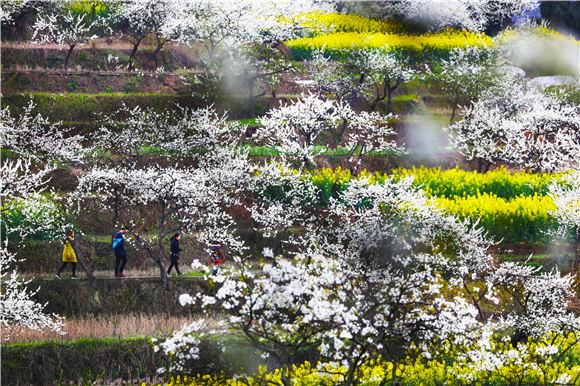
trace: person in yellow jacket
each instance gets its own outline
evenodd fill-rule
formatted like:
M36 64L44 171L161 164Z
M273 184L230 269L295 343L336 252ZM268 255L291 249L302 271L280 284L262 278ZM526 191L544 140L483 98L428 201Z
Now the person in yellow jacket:
M76 254L74 248L74 231L69 230L66 236L63 240L64 246L62 256L62 263L57 274L54 276L61 280L61 273L70 261L72 267L72 279L79 279L76 275L76 265L77 259Z

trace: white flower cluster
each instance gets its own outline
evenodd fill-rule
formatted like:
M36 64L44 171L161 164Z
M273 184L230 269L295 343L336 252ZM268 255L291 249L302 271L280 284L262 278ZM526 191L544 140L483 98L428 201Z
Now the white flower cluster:
M29 283L21 281L16 270L10 270L12 265L16 261L15 256L8 251L5 245L0 246L0 280L2 283L3 289L0 294L0 324L3 329L10 329L17 334L22 327L34 330L41 330L47 328L62 333L62 321L56 315L48 315L44 313L44 305L36 302L32 299L37 291L31 291L25 286Z
M279 180L273 185L285 186L291 199L278 201L275 209L258 211L263 223L273 225L268 216L286 221L285 227L292 226L290 217L284 220L285 211L298 215L305 232L293 246L301 248L294 259L276 258L272 264L266 264L261 272L253 273L241 261L239 273L216 278L220 286L215 295L199 294L194 298L184 294L182 304L196 304L205 309L219 309L227 314L230 327L248 337L260 349L282 363L287 363L307 347L317 347L323 360L341 362L352 375L363 362L381 357L395 362L401 360L402 348L417 347L428 356L445 342L468 347L475 341L483 342L496 332L512 331L515 342L526 336L540 336L548 332L575 331L579 329L578 318L566 309L568 300L573 297L571 275L561 276L556 272L540 274L533 268L512 263L495 264L487 252L490 243L479 229L475 229L432 207L426 195L412 187L412 179L373 185L364 180L353 181L328 208L315 214L300 213L295 207L303 206L312 193L296 174L290 175L282 170L277 175L274 169L257 177L270 182L273 175ZM476 358L488 358L490 345L469 350L472 363L484 363ZM525 358L515 350L510 358Z
M110 150L116 154L121 155L138 164L143 156L151 154L166 156L190 155L197 151L212 151L217 147L235 144L243 126L232 123L226 122L226 116L218 114L212 107L197 109L182 108L178 106L177 111L159 113L151 109L144 109L137 107L131 109L124 107L117 112L114 116L110 116L105 119L109 124L98 131L94 137L94 141L100 148Z
M82 45L97 37L96 33L99 27L104 26L103 21L99 16L92 20L85 14L72 11L73 0L52 0L45 2L33 2L38 11L38 16L32 26L33 35L32 40L38 43L53 43L61 45L68 45L69 49L64 62L65 69L73 49L78 45Z
M283 154L293 157L301 161L302 167L312 165L314 161L314 151L318 138L321 134L337 131L336 135L340 145L349 150L350 154L364 154L372 151L383 150L402 151L393 140L389 140L394 134L393 130L385 125L392 116L366 112L356 113L347 103L318 97L313 95L304 95L298 101L270 111L267 115L259 119L261 126L256 133L257 140L262 140L269 145L274 145L279 147Z
M315 50L312 55L312 60L307 63L309 71L314 81L309 88L319 94L332 94L340 99L352 100L362 98L369 102L371 109L375 109L380 101L387 99L387 112L391 110L392 94L399 86L409 81L417 72L401 57L388 50L388 46L381 48L362 50L353 50L345 49L336 54L342 59L330 58L323 49Z
M510 90L501 96L489 95L473 103L466 109L463 119L455 123L448 128L452 142L468 160L478 159L491 164L502 162L540 172L565 170L578 167L580 156L580 106L565 103L536 89L510 85L505 86Z
M35 112L35 105L32 99L21 114L13 114L8 107L3 107L0 111L0 131L2 135L0 139L0 146L16 153L20 156L43 162L59 160L75 161L80 162L91 149L90 146L83 146L84 137L80 135L74 135L59 123L52 123L46 118Z

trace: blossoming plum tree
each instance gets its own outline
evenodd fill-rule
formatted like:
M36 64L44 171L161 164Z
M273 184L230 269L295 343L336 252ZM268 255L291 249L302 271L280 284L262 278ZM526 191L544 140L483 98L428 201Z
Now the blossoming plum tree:
M448 127L451 141L468 160L479 160L479 171L487 171L491 165L503 162L522 168L530 169L537 172L562 171L576 166L580 155L580 108L576 105L567 103L557 98L532 88L509 86L507 92L483 98L471 104L465 111L463 119Z
M95 37L96 30L100 26L102 21L100 17L94 20L90 20L88 16L74 11L70 8L75 3L71 0L53 0L46 4L38 3L41 4L41 10L35 23L32 27L33 33L33 40L39 43L53 43L61 45L66 44L69 48L63 66L66 70L71 55L75 47L78 45L86 44L89 40Z
M16 270L11 268L17 260L15 255L8 250L7 238L11 236L20 239L39 232L57 233L69 225L60 215L60 211L55 211L54 203L41 196L42 191L46 189L47 177L54 167L50 164L44 167L38 168L36 163L29 158L22 158L15 160L3 160L0 170L1 179L0 188L0 198L3 204L2 211L2 224L3 230L0 242L0 278L3 287L0 296L0 324L7 329L14 329L15 334L23 327L35 330L50 329L61 333L62 322L54 315L49 315L44 312L44 305L40 304L33 300L35 292L27 288L28 283L21 280ZM16 209L25 221L12 222L7 219Z
M71 130L64 127L59 123L51 122L40 114L35 112L36 105L31 100L20 115L12 112L9 107L3 107L0 111L0 128L3 134L0 140L2 148L8 149L22 157L28 157L43 163L51 163L57 160L64 160L72 162L82 162L91 150L91 146L83 146L84 136L73 134Z
M269 145L277 145L285 156L294 157L300 161L302 167L310 167L314 165L315 148L322 133L333 133L337 142L330 145L335 147L342 146L347 149L350 157L366 154L372 151L393 151L398 152L402 150L394 141L387 139L394 135L394 131L385 124L394 116L365 112L357 113L345 102L319 98L313 95L306 95L294 103L285 105L269 112L266 116L259 119L261 126L256 133L256 139L265 141Z
M262 275L256 275L242 268L238 276L218 278L223 283L215 296L199 295L199 303L206 307L218 304L229 313L228 323L237 331L241 332L260 348L287 366L307 347L318 347L323 358L341 361L349 368L348 384L356 383L358 369L365 361L381 355L398 361L404 353L399 348L422 342L426 344L437 337L460 333L476 325L477 310L464 299L449 297L442 293L442 269L451 270L455 267L478 266L474 261L489 258L484 252L487 245L480 232L469 232L467 228L427 206L427 197L412 189L409 180L399 185L370 186L363 183L352 187L326 212L312 219L302 240L304 246L293 262L277 257L274 263L265 265ZM449 261L444 256L444 241L454 239L461 250L458 259L464 263ZM400 237L404 228L414 229L407 239ZM428 301L437 295L437 302ZM288 201L287 207L296 205ZM418 252L425 248L431 252Z
M0 140L1 147L17 155L15 159L4 160L1 169L3 177L2 190L3 205L2 212L6 224L13 224L5 230L5 235L11 235L23 239L31 234L47 232L53 235L63 232L65 227L69 226L57 204L58 199L54 194L42 195L46 188L50 173L55 170L58 162L82 163L91 150L91 146L83 147L84 136L74 135L57 123L52 123L40 114L34 112L35 106L31 101L21 114L13 114L8 107L0 109L0 129L3 135ZM10 214L16 215L22 219L18 222L9 222Z
M177 37L175 34L163 32L165 25L176 16L178 1L166 0L141 0L137 1L131 0L130 1L116 2L111 4L112 13L111 18L119 27L122 32L122 37L127 41L133 45L129 58L127 66L128 70L132 69L135 55L139 47L143 41L149 34L154 34L157 44L152 56L156 58L159 52L166 43L173 40Z
M106 125L102 126L92 139L101 149L109 151L121 158L124 166L139 167L143 166L144 156L155 155L165 158L173 156L194 156L205 149L213 149L221 144L236 144L243 127L235 122L226 122L226 115L220 115L212 108L194 109L177 107L175 111L158 112L152 109L138 107L131 109L124 107L120 109L114 114L105 118Z
M137 108L129 111L127 120L101 130L99 140L103 147L122 157L120 164L113 169L98 165L79 178L78 199L94 199L115 212L115 218L124 222L138 243L159 267L165 286L167 276L163 261L165 237L176 232L195 232L200 241L207 243L214 239L222 240L234 251L242 248L241 242L232 235L233 221L227 210L238 203L241 191L247 189L252 167L243 151L231 150L239 135L212 109L189 110L184 108L180 114L161 113ZM142 161L141 152L151 147L163 156L179 156L191 166L168 164L159 160ZM153 229L146 229L144 225L152 213L157 219Z
M49 329L61 333L63 324L57 316L46 314L44 310L45 305L38 303L32 299L36 292L25 287L28 283L21 280L16 270L10 268L16 260L15 255L9 252L3 242L0 251L0 279L2 282L3 289L0 294L0 325L6 330L12 330L17 334L23 327L34 330L38 330Z
M389 114L392 110L392 100L393 92L401 85L407 82L417 73L404 58L388 50L388 47L374 49L358 50L345 49L336 54L340 59L332 59L325 55L323 50L314 50L313 55L313 60L307 65L315 81L310 88L318 93L331 94L341 99L352 101L361 98L367 101L370 105L371 110L375 110L380 102L386 99L387 103L386 109Z
M441 70L436 74L436 78L443 83L445 92L453 98L453 107L449 125L453 122L460 102L466 98L468 102L477 100L486 91L505 80L502 79L512 74L501 65L506 63L501 57L499 48L489 47L467 47L453 49L450 53L449 59L442 59L440 64ZM513 77L509 80L517 83L520 79Z
M278 255L258 273L248 270L242 260L237 274L215 278L221 285L215 294L182 295L183 303L218 309L226 313L229 327L244 336L283 367L283 383L289 384L292 376L291 363L310 347L323 362L338 361L346 368L345 384L356 384L364 364L381 357L394 364L389 377L396 380L396 366L412 346L427 355L436 355L440 346L449 343L468 347L473 342L495 333L509 334L515 345L528 336L538 336L547 332L561 333L578 330L578 318L566 308L571 293L572 277L551 273L538 275L537 269L510 263L497 267L487 251L490 244L481 230L460 222L432 207L425 194L413 188L410 178L399 182L388 181L381 185L362 180L353 181L328 208L297 210L296 206L303 206L317 194L293 175L280 172L277 185L286 186L292 199L279 201L258 211L266 229L270 229L286 211L297 215L305 230L283 254L296 256L288 259ZM165 351L176 360L176 370L188 372L184 364L190 357L186 348L191 340L189 331L170 341ZM474 359L481 352L485 347L473 348ZM276 174L273 169L263 177L269 180ZM292 216L283 217L287 226L293 221Z

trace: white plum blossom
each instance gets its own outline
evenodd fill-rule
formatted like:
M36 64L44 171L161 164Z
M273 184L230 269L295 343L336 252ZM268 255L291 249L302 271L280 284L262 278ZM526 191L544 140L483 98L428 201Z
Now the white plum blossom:
M35 113L35 104L31 100L20 115L10 111L10 107L3 107L0 111L0 130L2 134L0 141L2 148L10 150L21 156L44 162L57 160L55 159L81 162L90 150L90 146L83 146L84 137L80 135L74 135L59 123L53 123L39 113Z
M146 155L177 156L183 156L190 155L196 152L213 149L218 146L236 143L243 126L227 122L225 115L220 115L211 107L199 109L182 108L178 106L177 110L173 112L168 111L159 113L151 109L145 109L138 107L131 109L125 107L121 109L113 116L107 117L108 125L101 128L95 136L94 141L100 148L109 150L118 155L127 157L128 164L140 164L141 158Z
M249 179L251 168L244 154L221 148L215 148L198 159L196 167L191 169L166 166L150 166L145 168L119 167L115 169L101 168L94 168L80 178L77 192L79 199L97 198L105 208L113 203L120 205L120 216L129 227L130 234L134 236L138 243L157 264L165 284L167 279L164 263L164 239L175 232L195 232L202 243L208 244L216 235L233 250L243 248L243 244L232 234L234 223L226 209L239 203L238 193L248 188ZM151 214L151 209L156 209L158 214L155 236L151 239L141 219Z
M458 296L447 296L438 290L443 280L442 272L455 273L469 280L484 269L479 266L491 260L485 251L489 245L480 231L474 230L433 208L425 195L412 188L409 179L399 183L390 182L380 186L369 185L368 181L353 184L334 202L332 207L316 216L304 217L306 233L301 240L302 247L294 259L279 258L272 264L264 264L261 274L249 276L244 262L240 266L242 271L220 279L221 285L215 295L215 301L205 294L198 294L198 304L205 308L217 306L228 313L228 324L246 336L262 350L283 363L287 363L306 347L318 346L324 359L342 361L348 365L350 377L354 377L357 369L366 360L382 356L396 362L400 359L395 351L391 351L393 342L399 347L430 342L438 338L459 337L478 327L478 311L469 299ZM282 209L305 204L307 197L297 197L298 202L282 201ZM453 258L444 257L445 242L452 243L457 255ZM463 282L457 279L454 284L460 288ZM270 214L262 211L260 221ZM297 188L290 197L294 197L301 191Z
M32 298L38 290L31 290L26 287L29 282L25 282L20 279L16 270L10 268L16 260L14 255L7 250L3 242L0 251L0 278L3 288L0 294L0 324L5 331L7 330L17 334L23 328L38 330L49 329L61 333L63 324L59 317L53 315L49 315L44 312L45 305L36 302Z
M448 128L451 141L468 160L480 160L480 171L485 171L492 165L501 162L525 169L536 171L561 171L577 167L580 154L580 106L565 103L555 97L532 88L526 89L519 86L502 95L488 96L473 103L466 109L462 120L456 122Z
M359 80L361 79L351 69L348 62L350 56L346 56L346 60L338 60L327 55L323 49L317 49L312 52L311 60L305 64L307 70L312 79L311 81L302 81L299 83L304 85L313 92L322 95L332 94L335 98L350 100L357 98L364 92L363 85Z
M19 279L18 272L12 267L17 258L7 248L7 238L20 241L32 234L43 232L62 234L63 230L70 226L62 216L62 212L57 208L55 203L45 195L48 174L54 170L53 164L48 164L43 167L37 167L35 162L29 158L5 159L0 165L0 197L2 201L2 208L1 212L3 231L0 249L0 280L2 284L2 289L0 297L0 323L3 329L9 329L17 333L23 327L35 330L41 330L45 328L61 332L62 323L56 316L44 314L44 305L40 304L32 299L36 291L31 291L26 287L28 283ZM9 221L13 213L18 215L18 221Z
M453 107L450 121L450 125L455 118L457 109L461 100L467 98L469 102L479 99L484 92L495 93L489 90L504 82L517 82L522 81L505 67L505 61L500 54L500 50L495 47L485 47L469 46L464 48L456 48L450 51L449 59L441 59L440 64L441 70L436 74L436 78L443 83L444 89L446 93L453 97Z
M566 308L573 296L571 275L561 276L558 272L541 273L535 268L513 263L496 264L487 252L491 244L482 231L436 209L425 194L413 187L411 178L374 185L364 178L351 181L347 189L331 200L331 206L311 210L316 191L298 172L291 173L275 164L257 177L257 191L265 197L264 207L257 206L254 219L266 229L275 228L275 219L284 221L284 228L300 225L304 231L293 237L289 250L272 262L264 265L261 272L253 274L244 260L239 263L240 271L215 279L220 286L214 294L201 293L194 297L198 306L205 310L216 309L226 313L229 327L244 335L259 349L286 366L308 347L316 347L321 360L341 363L347 370L345 379L355 384L360 366L380 356L397 365L406 348L415 347L427 355L437 355L440 345L450 344L464 346L475 373L501 367L501 363L525 363L526 354L520 346L496 355L492 351L491 337L496 333L507 334L515 346L527 337L540 337L548 333L562 333L579 331L579 318ZM267 181L271 181L274 188L268 198ZM268 201L274 209L269 212ZM493 362L484 362L489 356Z
M95 33L101 22L98 18L95 20L90 20L86 14L75 12L70 9L74 2L71 0L51 0L47 5L39 8L39 14L34 25L32 26L33 34L32 39L38 43L54 43L60 45L67 45L69 49L64 61L64 67L66 70L71 54L76 46L85 44L92 39L97 37Z
M343 102L320 98L313 95L305 95L293 103L282 106L274 110L269 111L267 115L259 119L261 126L256 133L256 138L270 145L278 146L283 154L298 159L303 167L311 166L314 162L314 149L320 143L316 140L322 133L336 131L337 144L332 146L342 146L348 150L350 156L364 154L377 150L388 151L400 151L399 145L388 139L396 133L385 124L394 116L365 112L357 113L347 104Z
M15 16L31 5L33 2L30 0L19 0L17 1L3 1L0 7L0 22L7 25L14 24L14 20Z
M386 112L391 112L393 92L401 85L409 81L417 72L404 59L392 52L386 47L362 50L344 49L337 53L339 59L332 58L324 52L324 48L315 50L312 55L312 60L307 63L307 67L314 81L309 87L313 91L320 94L331 94L338 98L352 101L361 98L367 101L370 105L371 110L375 110L381 101L387 100Z
M25 197L31 194L43 192L49 180L48 175L54 170L54 166L50 165L45 168L34 170L34 164L30 159L20 158L15 160L5 159L0 166L0 171L2 178L0 181L0 195L3 199L11 197Z
M392 112L392 100L393 92L401 85L409 81L416 73L405 60L398 55L389 51L388 45L383 48L353 51L351 55L353 57L347 62L354 66L355 72L364 91L363 96L369 101L371 109L374 110L381 101L386 99L387 103L386 112Z
M194 304L194 299L188 294L181 294L179 297L179 302L182 306Z
M506 329L516 331L511 340L516 343L523 341L529 336L538 337L550 332L560 332L577 331L580 327L580 318L568 309L568 304L575 296L573 288L574 278L571 274L562 276L558 271L540 273L541 268L528 266L510 262L504 262L495 269L486 279L488 286L487 290L496 296L501 296L505 300L497 312L497 319L491 321L498 330ZM504 298L507 293L511 295L508 299Z
M0 195L3 205L1 211L4 228L3 238L9 237L13 241L23 241L26 237L36 234L43 234L52 237L63 234L71 225L65 217L62 209L54 199L54 194L47 190L47 184L50 180L49 175L56 167L52 164L47 164L40 167L29 158L19 158L15 160L3 160L0 166ZM13 216L17 217L15 221L11 220Z
M152 54L155 58L159 52L166 43L175 39L177 36L164 30L165 26L178 16L178 2L173 0L127 0L129 1L116 2L111 4L112 14L111 18L122 27L121 33L122 38L132 44L133 48L130 54L128 64L128 69L132 70L134 58L139 46L149 34L153 34L156 40L156 47Z
M263 249L262 254L264 257L269 258L274 258L274 251L270 248L267 247Z

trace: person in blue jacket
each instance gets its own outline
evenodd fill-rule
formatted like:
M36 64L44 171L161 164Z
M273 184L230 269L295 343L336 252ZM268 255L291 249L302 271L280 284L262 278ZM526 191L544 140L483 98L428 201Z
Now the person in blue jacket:
M122 227L119 232L114 235L112 241L112 248L114 252L115 256L115 277L127 277L123 272L127 262L127 258L125 248L125 242L124 235L127 231L125 227Z

